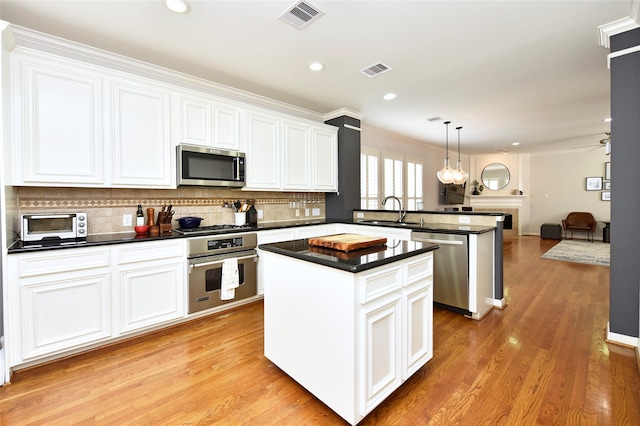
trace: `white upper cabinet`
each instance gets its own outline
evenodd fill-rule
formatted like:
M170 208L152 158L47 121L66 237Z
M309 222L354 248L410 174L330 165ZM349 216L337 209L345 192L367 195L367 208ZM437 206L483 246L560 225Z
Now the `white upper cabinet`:
M62 60L52 63L48 55L35 54L27 56L15 56L13 71L13 135L14 145L13 180L15 185L47 185L67 183L79 186L90 186L101 185L104 181L103 107L102 98L103 79L100 74L76 61Z
M282 142L283 150L282 154L283 162L283 182L282 189L295 191L296 190L304 191L308 190L312 187L310 162L311 158L311 126L295 122L287 121L283 121L283 137Z
M248 112L247 117L247 147L245 167L245 189L273 190L281 188L280 151L280 120L278 117L252 112Z
M179 131L179 143L204 146L220 149L237 151L240 147L240 133L241 109L212 97L199 96L195 94L179 94L180 119L178 123Z
M113 81L111 85L110 104L111 122L112 176L111 181L112 186L170 188L175 180L172 173L173 167L170 133L170 92L145 81L130 79L126 81Z
M106 68L45 53L24 50L12 53L14 77L13 86L13 144L14 166L13 185L155 188L175 188L170 132L170 91L149 80L112 72Z
M312 148L312 164L311 162L313 176L312 185L315 191L326 192L337 192L338 188L338 156L337 133L337 128L313 127Z
M271 190L323 192L337 191L337 128L305 120L296 120L284 115L268 115L249 112L247 118L248 129L247 134L246 190Z

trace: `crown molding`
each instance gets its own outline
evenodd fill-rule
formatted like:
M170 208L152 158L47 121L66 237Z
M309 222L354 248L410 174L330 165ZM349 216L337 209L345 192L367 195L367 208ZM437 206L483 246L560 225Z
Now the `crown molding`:
M599 37L599 44L607 49L610 48L610 37L614 35L618 34L640 27L639 23L640 21L640 0L630 0L630 7L629 16L606 24L601 25L598 27Z
M271 111L275 111L318 122L324 122L322 113L310 110L249 92L152 64L82 44L15 25L11 25L10 29L18 47L44 52L130 74L177 86L220 97L230 101L234 101Z
M360 113L356 111L347 108L341 108L325 114L324 113L323 120L326 121L343 116L347 116L358 120L362 120L365 116Z

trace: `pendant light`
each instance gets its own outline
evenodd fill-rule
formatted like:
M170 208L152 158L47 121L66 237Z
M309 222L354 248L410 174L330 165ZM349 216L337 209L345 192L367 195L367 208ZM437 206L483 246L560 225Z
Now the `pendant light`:
M458 127L456 128L458 135L458 155L457 166L456 170L454 174L454 179L452 183L462 185L467 181L469 174L462 169L460 155L460 129L463 127Z
M450 166L448 152L448 127L451 122L446 120L444 123L446 126L446 156L444 162L444 168L437 172L437 176L440 181L444 184L448 184L453 183L454 179L454 170Z

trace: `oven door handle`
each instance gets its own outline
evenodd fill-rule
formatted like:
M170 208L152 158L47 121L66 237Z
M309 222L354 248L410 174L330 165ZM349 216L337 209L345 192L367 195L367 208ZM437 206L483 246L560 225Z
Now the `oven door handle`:
M220 259L222 260L218 260L204 263L194 264L190 263L189 268L189 273L190 275L193 270L193 269L206 266L211 266L217 264L222 264L224 260L225 259ZM238 257L236 258L238 261L247 259L256 258L258 257L257 253L252 255Z

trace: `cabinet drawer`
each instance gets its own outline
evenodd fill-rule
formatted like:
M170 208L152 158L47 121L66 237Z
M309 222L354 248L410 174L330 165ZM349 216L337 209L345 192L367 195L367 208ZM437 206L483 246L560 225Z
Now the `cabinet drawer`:
M56 250L55 252L49 251L41 253L33 253L18 255L18 277L22 278L64 272L83 270L95 268L109 267L110 263L109 248L83 248L81 249L72 249Z
M402 271L401 267L394 267L396 268L388 269L383 271L371 273L362 277L362 281L360 287L361 291L360 298L360 303L364 304L397 290L401 288L402 282Z
M412 261L407 263L407 285L408 285L416 281L433 274L433 254L429 252L428 256L421 257L417 260Z
M118 264L125 264L143 261L148 261L171 258L186 257L183 241L169 241L167 242L156 242L129 244L119 248L117 252L118 260Z

